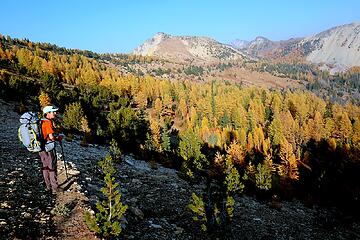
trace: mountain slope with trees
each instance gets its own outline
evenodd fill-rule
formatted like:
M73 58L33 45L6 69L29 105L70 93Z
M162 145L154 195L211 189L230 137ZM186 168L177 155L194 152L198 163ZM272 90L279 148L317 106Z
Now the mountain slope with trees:
M0 100L0 143L1 154L0 191L0 239L61 239L65 240L84 239L95 239L95 234L88 229L83 218L84 213L101 198L100 189L103 185L101 172L96 163L105 156L109 149L96 145L91 145L83 147L78 139L63 142L66 159L68 165L67 169L70 181L66 180L63 161L58 161L59 175L59 182L66 191L55 196L45 192L41 183L42 179L38 155L30 153L20 146L17 139L13 135L17 128L17 122L20 115L12 110L17 102L5 102ZM122 239L211 239L211 236L207 236L193 223L192 214L187 206L192 192L201 193L204 188L203 184L187 182L175 169L165 168L157 163L139 160L130 155L121 155L122 162L115 165L118 172L115 176L120 185L123 201L129 206L125 216L127 223L123 229ZM254 196L246 196L237 197L232 226L232 231L226 233L227 239L238 239L240 235L244 238L259 239L267 238L288 239L295 236L299 239L319 238L326 239L342 238L347 239L355 239L360 237L360 224L334 210L315 205L313 206L305 205L296 200L286 201L279 199L266 199L258 200Z
M14 40L2 37L0 52L0 86L2 99L22 101L21 107L31 103L40 108L39 96L47 95L51 102L63 109L62 130L69 136L81 133L83 145L94 142L101 143L115 142L122 151L137 153L138 157L177 169L186 181L203 184L203 188L190 196L191 209L200 228L210 234L223 231L235 221L234 212L242 192L267 199L275 195L283 199L296 198L316 204L335 206L354 222L359 214L359 183L357 176L360 165L360 139L359 135L360 109L356 104L348 103L344 105L324 100L305 90L270 90L265 88L245 87L239 84L223 81L197 82L187 80L177 81L157 78L147 75L123 74L100 58L84 56L89 52L78 52L70 55L68 51L47 50L48 44L34 43L24 40ZM254 68L262 65L257 62L251 63ZM201 72L198 67L188 71Z

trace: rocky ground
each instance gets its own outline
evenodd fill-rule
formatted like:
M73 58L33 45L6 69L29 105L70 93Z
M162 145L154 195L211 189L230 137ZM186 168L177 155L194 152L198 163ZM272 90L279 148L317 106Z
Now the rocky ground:
M95 235L89 231L83 219L84 210L89 210L101 196L99 190L102 186L102 178L96 162L107 154L107 148L95 145L81 146L79 140L64 143L64 155L67 163L68 179L66 177L63 161L58 161L59 183L64 191L55 195L45 192L40 169L40 161L38 155L29 153L21 145L17 139L17 131L19 115L13 111L15 103L10 103L0 100L0 233L0 239L96 239ZM207 239L211 238L201 233L193 222L191 213L186 209L192 192L199 192L203 186L198 184L191 184L179 177L175 170L138 160L129 155L123 157L123 161L117 165L117 171L116 178L121 187L122 199L129 207L126 213L126 222L121 239ZM327 209L314 206L310 208L295 200L290 202L283 201L277 203L278 207L271 207L271 203L247 196L243 196L237 199L234 219L232 223L232 230L225 238L232 239L360 239L360 223L352 220L348 221L334 209Z

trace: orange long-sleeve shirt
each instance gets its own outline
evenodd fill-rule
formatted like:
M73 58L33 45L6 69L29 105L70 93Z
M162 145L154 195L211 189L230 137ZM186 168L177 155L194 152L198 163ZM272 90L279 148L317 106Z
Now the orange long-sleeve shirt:
M47 142L49 139L49 134L53 134L54 132L53 130L52 121L47 119L43 119L45 120L42 120L42 133L43 137Z

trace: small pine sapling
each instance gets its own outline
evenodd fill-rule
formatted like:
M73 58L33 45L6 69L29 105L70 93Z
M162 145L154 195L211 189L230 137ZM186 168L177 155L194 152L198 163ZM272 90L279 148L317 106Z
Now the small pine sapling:
M119 184L115 182L115 178L112 176L115 172L112 161L111 156L104 157L106 158L98 163L105 175L104 180L105 186L100 190L106 199L96 204L97 212L93 217L90 212L85 212L85 220L90 230L94 231L101 237L107 239L114 237L119 236L122 230L121 224L124 219L123 217L128 207L121 202L121 195L117 188Z
M188 205L189 209L194 213L193 220L200 223L200 224L202 231L207 231L207 229L206 225L207 221L205 210L204 203L202 198L197 196L195 193L192 193L192 197L189 204Z
M120 162L122 153L116 140L114 139L112 139L110 143L110 146L109 151L111 156L115 163L116 163Z

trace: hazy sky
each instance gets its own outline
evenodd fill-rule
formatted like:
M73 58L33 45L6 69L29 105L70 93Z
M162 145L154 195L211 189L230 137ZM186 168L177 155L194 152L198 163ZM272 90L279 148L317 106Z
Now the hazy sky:
M207 36L224 43L228 43L236 39L251 40L260 35L273 40L283 40L295 37L309 36L335 26L360 21L360 0L311 0L285 1L258 0L236 1L224 0L220 1L202 0L156 0L152 1L120 0L107 1L103 0L46 0L1 0L0 4L1 8L0 34L9 36L13 38L26 38L35 42L48 42L62 47L89 50L97 52L114 52L129 53L136 47L158 32L164 32L173 35L188 35Z

